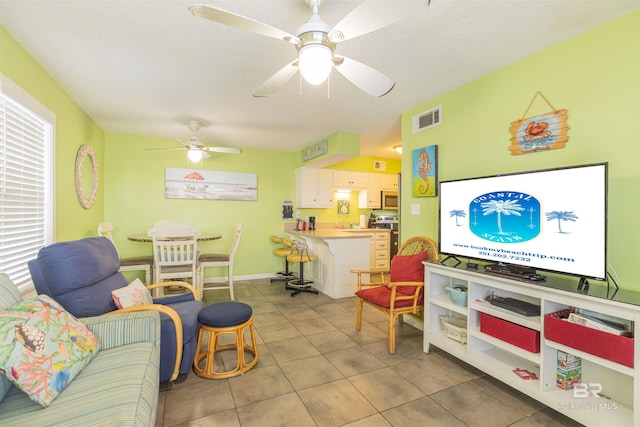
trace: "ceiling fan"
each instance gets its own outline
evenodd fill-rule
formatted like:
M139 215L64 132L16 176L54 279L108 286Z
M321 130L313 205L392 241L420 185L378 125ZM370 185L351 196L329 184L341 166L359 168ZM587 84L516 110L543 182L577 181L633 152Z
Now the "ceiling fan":
M326 81L333 67L356 86L371 96L378 97L385 95L393 89L395 82L382 73L358 61L334 54L336 45L340 42L354 38L391 24L413 14L429 5L430 0L397 0L393 1L365 0L340 21L333 29L317 14L322 0L303 0L313 9L310 18L298 28L295 36L264 23L207 5L193 5L188 8L193 15L223 24L285 41L294 45L298 52L298 57L278 71L263 83L252 96L263 97L271 95L284 86L300 69L303 79L314 86Z
M174 148L156 148L146 149L147 151L158 150L186 150L188 158L194 163L212 156L208 152L213 152L235 154L243 153L241 149L233 147L225 147L205 146L197 139L197 133L201 126L200 120L189 120L188 125L192 132L192 137L188 140L180 140L184 145L184 147Z

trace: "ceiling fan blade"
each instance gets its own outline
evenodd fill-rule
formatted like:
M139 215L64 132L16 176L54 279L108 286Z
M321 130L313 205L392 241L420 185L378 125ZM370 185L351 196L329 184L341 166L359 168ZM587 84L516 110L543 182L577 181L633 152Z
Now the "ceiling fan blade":
M154 151L171 150L187 150L187 148L186 147L182 147L180 148L148 148L144 150L147 151Z
M254 97L265 97L274 94L292 78L298 70L298 58L283 67L263 83L253 94Z
M430 0L405 0L387 1L365 0L340 21L329 34L330 39L335 42L338 42L354 38L392 24L417 12L429 6Z
M216 152L220 153L237 154L241 154L242 152L243 151L239 148L233 147L217 147L205 146L201 149L205 152Z
M201 150L202 154L202 159L207 159L211 157L211 155L204 150Z
M346 78L359 88L370 95L376 97L380 97L391 91L395 85L395 82L385 75L367 65L345 57L334 55L334 67Z
M301 41L297 37L277 28L271 26L243 16L207 5L193 5L188 8L193 15L229 26L270 37L282 40L293 44L297 44Z

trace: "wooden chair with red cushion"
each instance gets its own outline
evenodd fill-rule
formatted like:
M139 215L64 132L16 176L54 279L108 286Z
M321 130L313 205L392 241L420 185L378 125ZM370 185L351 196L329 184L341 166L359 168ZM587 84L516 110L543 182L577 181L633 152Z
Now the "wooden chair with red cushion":
M424 267L422 262L426 260L437 262L438 258L437 246L430 238L418 236L409 239L402 244L397 255L392 258L390 270L360 270L354 269L350 271L357 274L358 289L356 293L357 299L356 330L361 330L362 313L364 302L386 314L388 322L388 353L395 353L395 324L396 318L403 324L403 314L411 314L423 320L424 282ZM389 274L389 282L385 281L385 274ZM365 277L369 275L369 282L364 282Z

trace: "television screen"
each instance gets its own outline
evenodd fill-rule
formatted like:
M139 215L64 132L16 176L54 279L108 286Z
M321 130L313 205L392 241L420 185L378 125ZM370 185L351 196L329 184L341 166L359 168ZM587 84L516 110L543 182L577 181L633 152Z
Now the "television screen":
M607 163L595 164L441 182L439 201L439 251L443 254L516 265L590 278L606 279L607 189Z

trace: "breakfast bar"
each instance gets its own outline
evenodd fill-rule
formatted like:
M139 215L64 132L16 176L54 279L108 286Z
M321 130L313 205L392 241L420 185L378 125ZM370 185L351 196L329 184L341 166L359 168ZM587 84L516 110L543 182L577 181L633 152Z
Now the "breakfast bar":
M369 269L370 263L370 241L372 234L364 231L354 232L350 230L320 229L310 231L287 230L287 234L295 239L304 240L312 253L317 257L316 261L309 264L305 273L305 277L314 282L312 286L321 292L333 298L352 297L357 289L357 276L349 271L353 269Z

